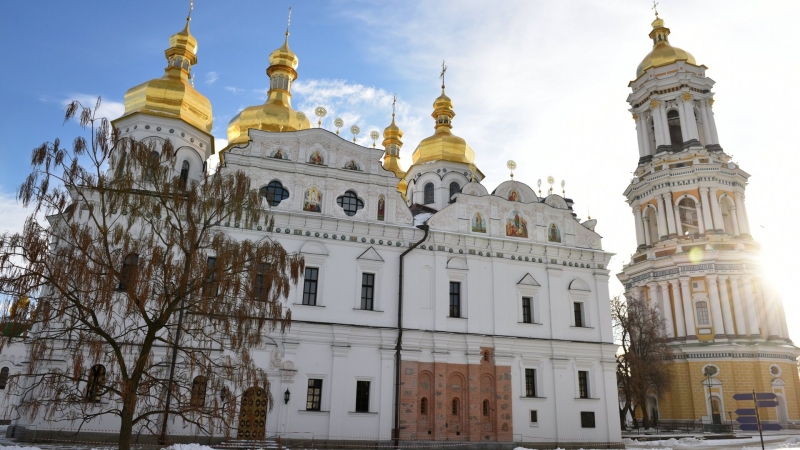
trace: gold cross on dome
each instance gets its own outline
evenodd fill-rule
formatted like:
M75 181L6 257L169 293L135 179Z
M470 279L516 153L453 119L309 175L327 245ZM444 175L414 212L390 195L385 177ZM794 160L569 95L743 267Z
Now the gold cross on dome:
M287 28L287 34L289 31L290 26L291 18L292 7L289 7L288 11Z
M653 9L655 13L655 15L658 19L658 13L657 8L658 2L657 2L654 0L653 3L653 7L650 9Z
M442 66L442 70L440 74L440 78L442 79L442 87L444 90L445 84L445 75L447 68L446 64L445 66L445 62L443 59Z
M394 116L395 114L395 109L397 100L397 96L395 93L394 95L392 107L393 111L392 115Z
M190 21L191 19L191 14L193 10L193 0L190 0L190 9L187 17L187 21Z

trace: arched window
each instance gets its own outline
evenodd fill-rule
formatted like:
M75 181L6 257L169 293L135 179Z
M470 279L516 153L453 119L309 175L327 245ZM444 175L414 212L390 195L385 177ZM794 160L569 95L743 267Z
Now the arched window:
M198 376L193 379L190 403L191 408L202 408L205 404L206 395L207 387L207 378L204 376Z
M180 176L181 183L184 188L187 185L190 165L188 161L184 160L181 167Z
M262 187L260 190L261 195L266 198L267 201L270 206L277 206L285 199L289 197L289 191L283 187L281 181L271 181L266 187Z
M355 215L359 209L363 209L364 205L364 202L358 198L357 194L353 190L348 190L341 196L337 197L337 204L342 207L346 215L351 216Z
M697 322L700 325L710 325L710 320L708 306L707 302L703 301L698 301L700 302L696 302L696 306Z
M648 229L644 231L650 234L650 242L653 243L659 242L660 238L658 230L658 222L655 208L648 207L645 211L646 211L645 217L649 220L644 221Z
M426 397L423 397L420 402L420 414L423 415L427 415L428 413L428 401Z
M461 189L460 185L456 182L451 182L449 186L449 191L450 203L452 203L456 200L452 197L457 193L459 193Z
M155 183L156 181L156 169L158 168L160 155L158 151L153 150L149 156L148 165L146 169L146 178L148 182Z
M430 183L425 184L424 189L424 204L430 204L434 203L435 199L434 198L434 187L433 183L428 182Z
M2 390L6 387L9 375L9 367L3 367L0 371L0 390Z
M669 134L672 147L672 151L678 151L682 150L683 146L683 140L680 121L680 117L678 111L672 110L667 113L667 119L669 130Z
M138 254L132 253L127 255L123 261L123 264L120 273L120 277L118 286L118 290L123 291L127 290L130 285L135 282L135 278L138 261Z
M678 204L681 224L685 235L693 234L699 232L698 223L698 217L696 204L692 198L683 198Z
M459 407L459 399L457 398L453 398L452 401L452 415L459 415L460 408Z
M650 143L650 154L653 155L656 153L656 147L655 130L654 121L651 115L647 120L648 139Z
M86 400L95 402L99 401L103 393L103 388L105 381L106 370L103 365L97 364L90 369L86 393Z
M489 412L490 406L489 400L484 400L483 403L483 409L482 407L483 416L489 416Z

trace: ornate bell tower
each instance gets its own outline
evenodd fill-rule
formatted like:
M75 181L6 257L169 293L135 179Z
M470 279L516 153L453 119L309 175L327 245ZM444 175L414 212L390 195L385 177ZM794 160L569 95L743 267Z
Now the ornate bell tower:
M647 411L658 411L659 420L727 422L726 412L748 407L733 400L733 394L753 391L776 393L779 407L765 410L766 420L784 424L800 418L798 403L800 388L795 359L800 353L790 341L782 300L762 275L759 264L760 245L751 238L744 193L750 177L721 147L713 114L714 81L706 76L707 67L697 63L691 54L671 45L664 21L656 16L649 35L654 47L637 68L636 79L628 84L632 91L627 100L636 125L639 156L634 176L624 193L632 210L638 246L618 277L624 285L628 297L644 298L662 314L674 353L672 389L660 398L655 393Z

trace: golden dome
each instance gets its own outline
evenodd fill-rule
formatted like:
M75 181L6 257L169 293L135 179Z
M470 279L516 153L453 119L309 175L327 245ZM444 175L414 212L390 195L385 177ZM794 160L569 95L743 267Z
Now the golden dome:
M435 100L432 116L436 121L435 134L421 141L412 156L412 164L419 164L431 161L447 161L465 163L474 163L475 153L465 140L451 133L452 119L455 115L451 99L446 96L443 85L442 94Z
M154 79L129 89L124 96L125 110L123 117L137 112L165 117L178 118L205 132L209 133L212 128L212 110L210 101L204 96L194 89L190 82L190 74L191 68L196 62L197 41L191 34L189 28L189 19L187 18L186 26L179 32L170 37L170 48L165 51L168 63L164 76L160 78Z
M400 150L403 144L402 140L403 132L395 123L395 115L393 112L391 124L385 128L383 135L384 139L382 143L385 149L383 164L383 168L394 172L397 177L401 178L405 175L405 171L401 168L399 163L400 155Z
M695 59L690 53L671 45L668 40L670 30L664 26L664 20L657 17L652 23L653 29L649 35L652 40L654 45L653 49L642 61L637 68L636 77L638 78L644 74L649 68L655 68L671 64L677 61L685 61L692 65L697 65Z
M284 132L301 130L310 128L310 122L304 113L291 109L291 84L297 77L296 69L300 61L288 45L288 34L287 30L284 45L272 52L269 58L270 65L266 72L270 79L270 88L267 101L263 104L246 108L231 120L228 127L228 137L229 145L249 142L249 129L255 129L272 132Z

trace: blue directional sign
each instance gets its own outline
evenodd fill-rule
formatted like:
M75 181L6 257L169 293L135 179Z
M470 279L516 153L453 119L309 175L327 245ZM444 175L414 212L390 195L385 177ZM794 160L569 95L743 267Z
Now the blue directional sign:
M779 431L783 428L778 424L762 424L761 428L764 431ZM743 424L739 426L740 430L745 431L758 431L758 425L756 422L751 424Z
M762 408L773 407L777 407L779 402L775 401L760 400L760 401L756 402L758 403L758 407Z
M755 409L749 409L743 408L745 409L736 409L735 414L742 416L753 416L757 415Z
M734 400L744 401L748 400L752 401L753 399L753 394L751 393L744 393L740 394L734 394L733 396Z
M773 400L777 398L777 395L773 393L756 393L756 399L759 400ZM751 398L752 400L752 395Z
M757 417L754 415L750 416L741 416L737 417L736 421L741 424L756 424L757 422Z

